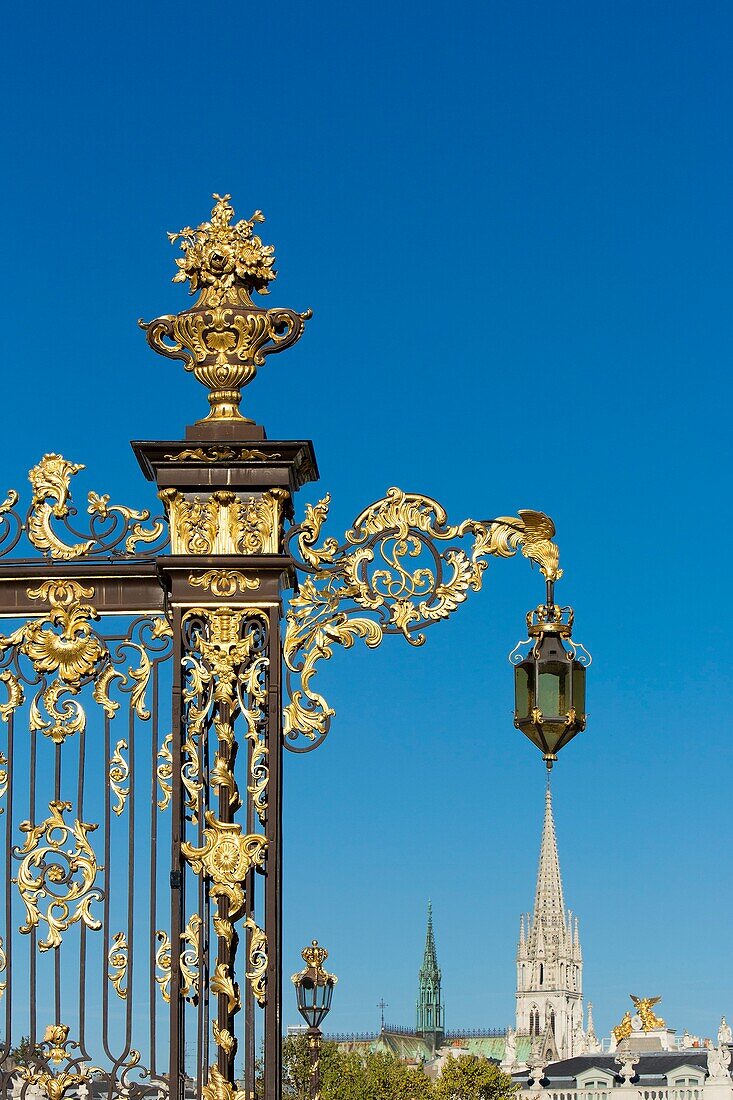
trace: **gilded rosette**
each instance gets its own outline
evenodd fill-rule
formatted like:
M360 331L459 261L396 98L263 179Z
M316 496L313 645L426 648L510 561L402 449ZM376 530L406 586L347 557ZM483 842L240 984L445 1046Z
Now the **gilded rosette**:
M300 313L287 308L262 308L253 303L251 293L268 293L268 283L275 278L274 250L253 233L254 224L265 220L261 212L232 224L234 212L227 196L214 195L216 201L210 222L169 235L170 243L179 242L184 255L176 261L179 269L173 282L189 281L191 293L200 293L193 308L174 314L163 315L147 323L140 321L150 346L161 355L181 361L209 391L210 412L205 422L241 422L245 420L240 411L241 388L252 380L267 356L292 346L300 337L311 311Z

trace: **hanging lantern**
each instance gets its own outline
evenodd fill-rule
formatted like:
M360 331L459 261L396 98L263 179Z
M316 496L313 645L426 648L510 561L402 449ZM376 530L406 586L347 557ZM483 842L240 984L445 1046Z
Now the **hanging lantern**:
M573 611L570 607L557 607L552 600L552 589L548 585L548 602L527 614L528 641L520 642L509 657L514 666L515 694L514 724L542 751L548 770L552 767L560 750L578 733L586 728L585 671L592 659L582 645L572 640ZM527 652L523 652L525 646L531 647Z

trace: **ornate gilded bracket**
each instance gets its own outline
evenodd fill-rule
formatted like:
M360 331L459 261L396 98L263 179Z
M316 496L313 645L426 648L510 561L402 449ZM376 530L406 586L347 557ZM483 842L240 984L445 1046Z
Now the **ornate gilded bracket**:
M297 568L308 574L289 605L284 645L288 702L283 711L286 746L294 751L310 751L325 739L334 711L312 685L318 663L331 657L334 643L350 649L358 638L371 648L377 647L386 634L400 634L412 645L423 645L427 627L449 616L466 598L469 592L480 590L488 556L511 557L518 551L538 566L549 583L561 577L553 520L541 512L521 509L518 516L449 525L445 510L432 498L391 488L384 497L359 514L342 544L330 536L317 546L328 512L330 496L307 508L305 520L287 534L286 543ZM464 539L472 540L466 548L457 544Z
M261 211L256 211L251 218L232 223L234 211L229 202L231 195L215 196L216 201L210 221L169 234L170 243L179 242L184 255L175 261L179 269L173 282L189 281L191 293L200 292L194 307L176 314L163 315L150 322L138 321L152 350L166 357L183 361L184 367L209 389L210 412L205 422L241 422L245 419L240 412L241 388L251 382L268 355L284 350L298 341L311 314L310 310L300 313L287 308L262 308L253 303L251 293L268 293L270 283L276 276L273 247L263 243L253 230L256 223L265 221Z

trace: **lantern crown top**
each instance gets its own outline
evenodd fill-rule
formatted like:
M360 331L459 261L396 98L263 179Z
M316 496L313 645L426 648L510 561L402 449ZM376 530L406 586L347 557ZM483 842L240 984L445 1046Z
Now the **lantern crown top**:
M265 221L263 213L256 209L250 219L242 219L232 224L234 209L230 202L231 196L214 194L215 204L209 221L202 222L196 229L187 226L177 233L167 233L171 244L179 241L183 256L176 259L178 271L173 278L174 283L189 281L191 294L201 290L210 304L215 305L241 300L238 291L244 290L249 298L253 291L263 294L269 293L269 283L277 277L274 265L274 247L263 243L260 237L253 233L255 225Z
M310 945L302 950L301 954L303 959L308 967L319 970L323 970L323 964L328 956L328 950L318 945L318 941L314 939Z
M561 607L549 602L541 605L526 613L527 625L529 637L536 637L546 633L557 634L562 637L571 637L574 618L573 608L569 606Z
M303 959L306 964L306 968L292 976L292 982L297 985L307 978L312 983L320 985L331 984L336 984L337 980L336 976L327 972L323 965L328 955L328 950L319 945L315 938L311 944L303 949L301 953Z

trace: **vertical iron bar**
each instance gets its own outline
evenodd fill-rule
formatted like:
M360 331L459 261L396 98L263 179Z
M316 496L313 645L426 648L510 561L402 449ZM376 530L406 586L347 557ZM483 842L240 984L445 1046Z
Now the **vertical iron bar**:
M247 1100L255 1095L255 1023L254 998L246 980L242 985L242 996L244 1012L244 1035L243 1050L245 1095ZM245 919L253 916L255 908L255 871L251 867L245 879ZM246 831L248 835L255 832L255 814L252 795L247 790L246 797ZM246 764L247 786L251 773L251 765L253 753L252 741L247 740L247 757ZM246 927L244 939L244 959L249 960L252 931Z
M265 883L265 931L268 945L267 998L265 1006L265 1083L264 1100L281 1100L282 986L282 858L281 847L282 825L282 783L281 646L279 609L273 606L269 611L269 645L267 727L268 760L270 769L266 831L268 841Z
M61 953L62 947L58 947L53 953L54 981L54 1023L60 1023L62 1019L61 1008ZM61 744L55 744L55 758L54 799L61 800Z
M88 1057L85 1038L86 1019L85 1015L86 999L86 966L87 928L85 922L80 922L79 959L79 1031L78 1039L80 1046L80 1052L83 1056ZM79 820L84 820L83 814L84 796L84 777L86 758L86 729L81 729L79 736L77 803Z
M182 1100L184 1089L184 1066L185 1046L183 1001L180 995L180 969L178 963L178 952L183 921L184 887L185 882L181 851L184 827L181 773L181 749L184 717L182 709L182 663L183 645L181 608L174 606L171 613L173 636L172 673L172 739L171 753L173 761L172 776L171 896L171 949L169 1093L170 1100Z
M12 899L10 887L11 867L11 856L13 840L13 799L14 777L14 714L11 710L8 720L8 785L6 799L5 857L7 862L4 884L5 896L5 915L4 944L6 959L6 967L5 980L7 984L5 992L6 1001L5 1010L5 1038L0 1050L3 1060L12 1048L12 1006L13 1002L12 969L13 942Z
M110 931L111 887L111 796L107 770L111 754L111 718L105 713L104 724L104 755L103 759L104 791L104 890L101 970L102 992L102 1015L103 1019L102 1036L103 1047L108 1058L114 1063L115 1059L112 1053L109 1032L109 992L107 976Z
M126 1011L124 1052L119 1058L127 1058L132 1046L132 1028L134 1000L134 917L135 882L135 750L135 710L131 704L128 708L128 740L129 790L127 802L128 808L128 900L127 916L128 938L127 996L125 1000Z
M31 1049L35 1048L38 1042L37 1025L37 930L35 926L31 929L29 940L29 998L30 1002L29 1039ZM29 820L36 825L36 814L35 810L36 800L37 737L37 731L32 728L30 739L30 770L29 793Z
M157 777L159 734L159 666L157 661L153 664L151 713L152 717L151 746L151 789L150 875L149 884L150 896L149 911L148 944L149 1000L149 1027L150 1045L149 1066L152 1077L156 1075L156 1050L157 1042L156 1027L157 1013L155 971L155 937L157 921L157 877L158 795ZM171 785L174 778L171 773Z

